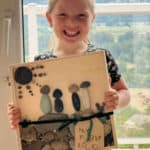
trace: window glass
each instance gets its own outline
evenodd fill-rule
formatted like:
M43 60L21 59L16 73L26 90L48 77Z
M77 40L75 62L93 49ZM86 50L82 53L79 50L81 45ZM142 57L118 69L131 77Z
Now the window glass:
M150 133L148 129L150 125L150 66L150 58L149 60L150 52L150 14L145 14L141 15L97 15L90 37L90 41L97 46L111 51L118 65L119 65L120 71L127 82L130 88L131 94L132 95L131 100L131 104L126 108L122 110L116 112L116 120L117 132L119 137L149 137Z

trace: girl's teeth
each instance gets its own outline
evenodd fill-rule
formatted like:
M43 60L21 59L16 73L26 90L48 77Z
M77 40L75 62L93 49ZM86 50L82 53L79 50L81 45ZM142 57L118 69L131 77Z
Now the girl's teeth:
M75 32L67 32L67 34L71 35L75 35L77 33Z
M66 34L70 36L74 36L79 32L73 32L65 31Z

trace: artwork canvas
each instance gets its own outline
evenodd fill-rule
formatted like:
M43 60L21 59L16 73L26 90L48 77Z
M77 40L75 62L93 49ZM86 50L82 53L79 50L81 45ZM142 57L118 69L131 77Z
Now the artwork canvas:
M105 52L101 50L102 51L93 52L76 56L67 57L44 60L27 63L15 64L10 66L10 78L14 104L21 109L22 119L17 132L18 149L21 150L102 150L106 147L116 147L117 143L113 117L113 112L108 112L104 106L104 92L109 90L109 82L106 61Z

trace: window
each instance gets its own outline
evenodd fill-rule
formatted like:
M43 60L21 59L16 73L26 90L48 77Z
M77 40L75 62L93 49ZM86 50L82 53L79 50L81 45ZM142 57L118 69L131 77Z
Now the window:
M34 56L49 50L49 41L52 30L49 26L45 16L45 12L46 14L48 0L23 0L23 4L24 22L24 42L25 56L25 61L33 61L34 57Z
M131 104L126 108L120 111L116 111L116 117L118 136L121 137L149 137L150 133L148 129L150 122L150 66L150 62L149 58L150 54L150 46L149 42L150 38L150 14L146 14L142 15L98 15L97 17L91 33L91 42L100 47L110 50L115 58L119 66L120 70L128 84L130 88L131 94L132 95ZM125 130L127 132L121 132Z
M132 96L130 105L125 109L116 111L116 121L117 133L118 137L146 137L150 138L150 132L149 128L150 124L150 58L149 60L150 52L150 0L111 0L107 1L107 4L112 4L108 7L105 0L96 0L97 3L96 8L97 16L90 35L90 42L102 48L109 49L112 53L116 60L122 74L129 86ZM24 22L25 56L25 60L28 61L33 60L33 56L44 52L49 50L49 39L53 29L49 28L49 27L44 15L46 8L47 0L40 0L36 1L30 0L24 0ZM117 3L122 4L124 3L125 5L116 6ZM104 7L100 6L100 2L104 4ZM33 19L30 20L30 14ZM101 11L103 9L105 13ZM123 8L125 9L121 9L120 6ZM134 5L127 5L132 4Z
M119 12L116 12L113 14L102 14L102 12L97 12L98 14L95 21L90 37L91 41L98 47L101 47L110 50L115 58L123 76L127 82L131 92L131 102L129 106L125 109L116 111L116 123L117 133L118 137L149 137L150 133L148 129L150 122L150 62L149 58L150 54L150 46L149 42L150 38L150 13L141 13L143 14L138 13L130 14L131 13L123 14L119 14ZM123 11L122 9L118 10L119 11ZM146 11L146 9L143 10Z

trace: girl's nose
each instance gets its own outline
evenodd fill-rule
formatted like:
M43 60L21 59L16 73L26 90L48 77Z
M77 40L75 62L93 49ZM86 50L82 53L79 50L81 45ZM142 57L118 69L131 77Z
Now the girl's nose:
M66 24L67 25L70 27L76 27L77 25L77 20L74 18L68 18Z

